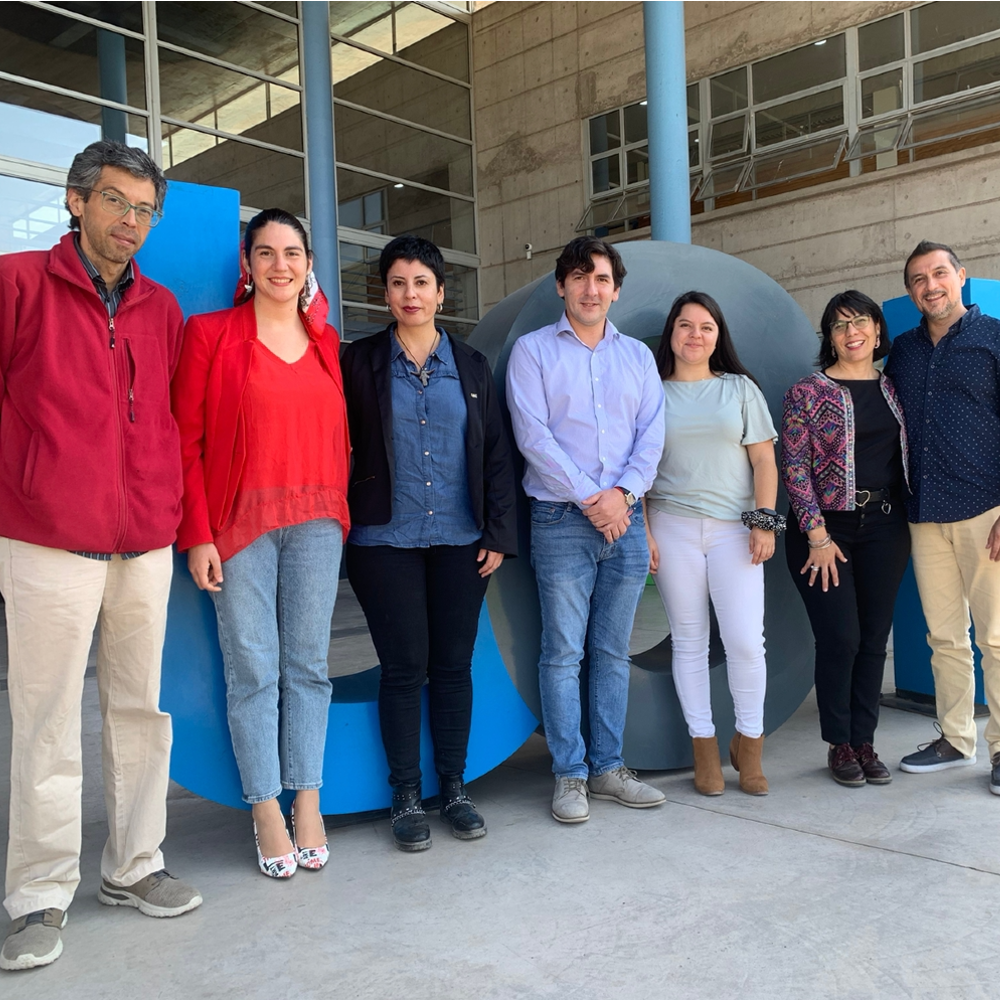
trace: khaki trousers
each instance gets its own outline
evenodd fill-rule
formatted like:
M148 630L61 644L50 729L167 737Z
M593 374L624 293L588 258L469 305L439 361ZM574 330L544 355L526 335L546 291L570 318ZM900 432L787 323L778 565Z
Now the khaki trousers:
M974 686L973 657L970 633L970 610L982 659L986 698L992 712L984 732L991 758L1000 748L1000 563L991 561L986 544L990 528L1000 515L1000 506L968 520L946 523L911 523L912 558L920 598L927 624L938 720L945 738L967 758L976 752L977 731L974 719Z
M58 550L0 537L0 587L6 606L9 659L8 683L12 721L10 816L5 907L12 919L46 907L67 909L80 882L82 758L81 745L81 707L87 658L97 620L101 622L97 674L102 720L102 763L109 832L101 863L102 877L126 886L163 867L160 845L164 837L171 733L170 716L159 711L160 668L172 567L171 548L156 550L130 560L98 561Z

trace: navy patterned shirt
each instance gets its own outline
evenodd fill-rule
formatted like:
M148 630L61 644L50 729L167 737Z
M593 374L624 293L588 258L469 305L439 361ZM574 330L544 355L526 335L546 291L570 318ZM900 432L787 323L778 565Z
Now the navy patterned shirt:
M925 318L918 327L895 337L885 371L891 376L904 411L909 445L912 496L906 501L909 521L944 523L970 519L1000 504L1000 322L972 305L935 345L931 342Z

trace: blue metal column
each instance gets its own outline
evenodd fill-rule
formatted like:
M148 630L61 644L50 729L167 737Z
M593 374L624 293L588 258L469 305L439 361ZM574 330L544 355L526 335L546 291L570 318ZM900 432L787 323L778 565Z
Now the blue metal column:
M337 235L337 204L332 92L330 12L328 0L311 0L301 4L303 49L302 53L309 190L310 221L315 274L330 303L329 321L342 333L343 328L340 283L339 249Z
M123 35L101 28L96 31L100 93L100 97L123 104L128 104L125 50L125 39ZM127 112L112 108L102 107L102 138L125 143L127 132ZM149 142L153 143L153 137L149 136Z
M657 0L643 3L647 97L647 113L650 178L652 239L684 243L691 243L690 197L687 133L686 71L684 24L684 4L679 0Z

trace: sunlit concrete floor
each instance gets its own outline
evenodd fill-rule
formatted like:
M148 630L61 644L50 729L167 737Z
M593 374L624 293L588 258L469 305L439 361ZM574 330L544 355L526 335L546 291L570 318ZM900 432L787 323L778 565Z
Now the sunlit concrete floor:
M166 854L169 870L197 884L206 898L201 909L170 921L98 905L99 860L106 830L99 774L99 720L95 680L87 678L84 710L85 754L83 880L64 933L65 955L50 968L0 975L2 1000L118 998L414 998L554 998L570 1000L707 998L996 1000L1000 995L997 925L1000 908L1000 797L989 794L986 747L980 742L978 765L929 775L895 774L890 786L843 789L829 779L812 697L765 745L765 768L773 790L765 799L743 796L728 765L726 795L709 800L694 793L689 770L643 775L668 795L664 807L638 812L595 800L589 823L562 827L548 815L552 784L545 742L536 735L510 760L471 786L490 829L485 840L459 843L432 815L433 849L413 856L393 850L387 822L328 823L332 856L328 869L277 883L256 873L248 814L199 799L172 785ZM933 735L930 719L884 709L876 747L891 764ZM362 660L369 655L347 599L334 623L332 649L349 640ZM5 691L0 696L0 804L8 793L9 718ZM6 843L6 810L2 810L0 841Z

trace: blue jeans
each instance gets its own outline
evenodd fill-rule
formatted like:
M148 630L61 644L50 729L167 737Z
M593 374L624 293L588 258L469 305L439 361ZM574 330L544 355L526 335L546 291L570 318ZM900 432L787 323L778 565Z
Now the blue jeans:
M220 593L213 592L227 688L228 721L246 803L264 802L278 796L283 789L320 789L331 691L327 666L331 621L337 593L342 543L342 526L334 519L319 519L267 532L222 564L224 581Z
M539 681L544 728L556 777L582 777L606 773L623 765L622 744L626 717L629 674L628 650L634 617L648 571L649 554L641 506L634 509L630 528L618 541L608 544L575 504L531 500L531 559L538 585L542 623ZM590 746L586 748L581 732L580 664L585 647L589 656L589 700Z

